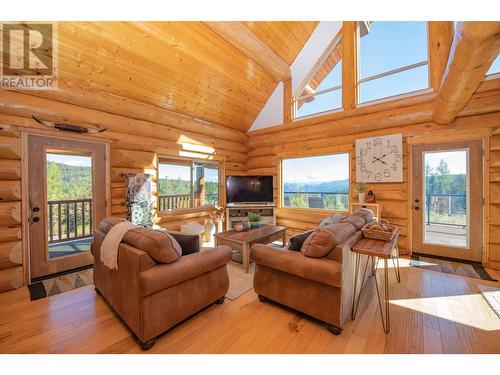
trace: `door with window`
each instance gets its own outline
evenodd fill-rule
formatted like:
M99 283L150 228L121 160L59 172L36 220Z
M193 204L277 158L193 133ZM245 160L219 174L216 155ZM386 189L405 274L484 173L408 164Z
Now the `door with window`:
M413 252L437 256L480 262L482 258L483 208L483 168L482 141L467 141L441 144L414 146L412 150L413 179L412 184L412 244Z
M28 135L28 175L29 209L30 261L31 280L89 265L93 262L90 247L94 230L102 218L106 217L106 144L34 135Z

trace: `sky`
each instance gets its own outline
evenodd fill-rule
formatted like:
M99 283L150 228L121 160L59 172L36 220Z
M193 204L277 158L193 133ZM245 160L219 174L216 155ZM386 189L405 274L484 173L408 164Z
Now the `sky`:
M424 160L426 164L429 163L430 167L436 169L442 159L446 161L451 174L466 174L467 155L467 151L449 151L447 152L428 152L424 153Z
M47 162L55 162L68 165L74 166L78 166L91 167L91 160L92 160L90 156L85 156L67 155L61 154L47 153Z
M487 73L487 75L488 75L500 72L500 56L497 56L497 57L494 61L489 70Z
M344 180L349 178L349 154L345 153L341 154L337 154L293 159L284 159L282 164L283 182L299 182L303 183L312 182L322 182L329 181Z
M369 33L361 38L359 52L359 74L361 79L420 62L428 59L427 36L427 22L407 21L396 22L386 21L373 22ZM361 103L425 89L429 87L428 65L420 67L370 81L361 83L359 88L360 102ZM301 106L298 111L298 117L301 117L342 108L342 89L319 95L312 101ZM320 91L325 89L341 85L341 60L315 90ZM488 71L487 75L500 72L500 57L497 57Z
M380 22L372 22L370 32L360 39L360 79L423 61L428 59L427 52L427 31L426 22ZM428 88L428 66L424 66L360 84L360 103ZM318 96L310 103L302 105L298 112L299 117L330 110L341 108L341 89L337 91L323 94ZM341 63L339 63L318 87L317 92L341 84Z

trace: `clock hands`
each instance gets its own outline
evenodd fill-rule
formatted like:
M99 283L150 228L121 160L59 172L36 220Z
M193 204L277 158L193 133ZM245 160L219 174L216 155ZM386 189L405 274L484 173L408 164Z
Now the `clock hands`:
M387 165L387 163L385 161L381 160L381 159L389 154L390 153L383 155L382 156L378 158L374 156L373 157L374 160L372 160L372 164L373 163L376 161L378 161L382 163Z

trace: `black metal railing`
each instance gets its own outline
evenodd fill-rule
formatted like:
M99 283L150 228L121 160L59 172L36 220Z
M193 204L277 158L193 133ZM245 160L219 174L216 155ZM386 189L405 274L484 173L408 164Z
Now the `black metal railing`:
M465 228L467 224L465 223L467 210L466 194L426 194L426 198L425 202L426 206L426 216L425 221L426 225L445 225ZM450 218L455 217L463 217L463 223L434 220L431 218L432 214L448 217Z
M191 194L178 194L176 195L159 195L159 211L174 210L192 207L191 200ZM218 193L206 193L205 195L204 206L218 204ZM198 195L195 195L195 201L197 201L199 197Z
M283 204L285 207L298 208L309 208L328 209L341 211L345 211L349 210L349 192L310 192L288 191L283 192Z
M92 199L76 199L72 200L66 200L48 201L48 244L55 243L91 237L93 234Z

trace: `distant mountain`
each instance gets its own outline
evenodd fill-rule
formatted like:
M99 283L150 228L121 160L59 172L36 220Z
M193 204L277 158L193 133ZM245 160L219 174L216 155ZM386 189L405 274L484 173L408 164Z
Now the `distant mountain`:
M284 183L284 192L313 192L324 193L328 192L343 193L349 193L349 179L344 180L330 181L314 183Z

